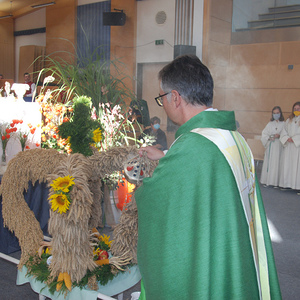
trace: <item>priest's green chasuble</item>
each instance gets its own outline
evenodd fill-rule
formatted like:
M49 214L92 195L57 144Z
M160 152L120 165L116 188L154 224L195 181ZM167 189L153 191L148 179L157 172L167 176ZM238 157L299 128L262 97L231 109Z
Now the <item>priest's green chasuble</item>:
M281 299L280 291L264 209L258 184L255 180L255 175L252 155L245 141L235 130L234 112L216 111L205 111L195 116L179 128L176 134L176 140L166 155L160 161L152 177L144 179L143 185L136 191L135 196L138 208L139 227L138 250L138 262L142 276L147 300L206 299L240 299L244 300L265 299Z

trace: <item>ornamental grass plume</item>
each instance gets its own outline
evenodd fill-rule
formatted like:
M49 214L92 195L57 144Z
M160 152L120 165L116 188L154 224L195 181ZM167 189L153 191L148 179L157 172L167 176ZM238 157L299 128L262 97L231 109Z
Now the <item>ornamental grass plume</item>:
M91 52L88 45L87 50L84 54L77 51L75 46L73 45L76 54L64 51L64 57L69 54L69 59L65 60L59 57L60 51L50 54L45 57L41 57L47 67L41 70L38 77L38 80L46 75L51 75L45 78L42 89L46 89L49 82L46 79L47 78L56 78L52 81L58 88L52 90L52 94L55 101L60 97L64 103L72 101L74 97L85 95L91 99L92 105L97 111L97 115L101 115L101 104L109 102L113 105L124 105L125 101L129 103L136 98L132 91L126 86L125 82L130 79L128 75L124 74L118 65L123 64L116 59L114 60L107 60L104 50L105 46L99 46Z

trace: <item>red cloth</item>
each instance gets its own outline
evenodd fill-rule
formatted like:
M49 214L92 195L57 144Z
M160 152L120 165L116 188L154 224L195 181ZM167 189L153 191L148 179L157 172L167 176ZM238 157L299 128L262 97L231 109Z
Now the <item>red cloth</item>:
M25 96L29 94L32 94L31 89L31 85L32 87L33 82L29 81L31 82L27 82L27 83L29 86L30 87L29 90L26 91Z

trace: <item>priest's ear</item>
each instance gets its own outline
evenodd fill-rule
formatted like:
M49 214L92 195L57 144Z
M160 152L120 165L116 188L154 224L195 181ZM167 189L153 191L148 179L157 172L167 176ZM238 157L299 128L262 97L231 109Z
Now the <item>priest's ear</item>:
M178 91L177 90L173 90L171 91L172 97L172 101L174 101L176 108L180 106L182 99Z

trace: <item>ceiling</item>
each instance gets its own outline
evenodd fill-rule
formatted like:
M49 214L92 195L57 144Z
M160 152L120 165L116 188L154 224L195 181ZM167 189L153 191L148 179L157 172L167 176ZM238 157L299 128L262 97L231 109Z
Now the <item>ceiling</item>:
M33 5L42 4L46 3L53 2L53 0L6 0L0 0L0 16L3 16L12 14L14 18L27 14L37 9L35 8L30 7Z

